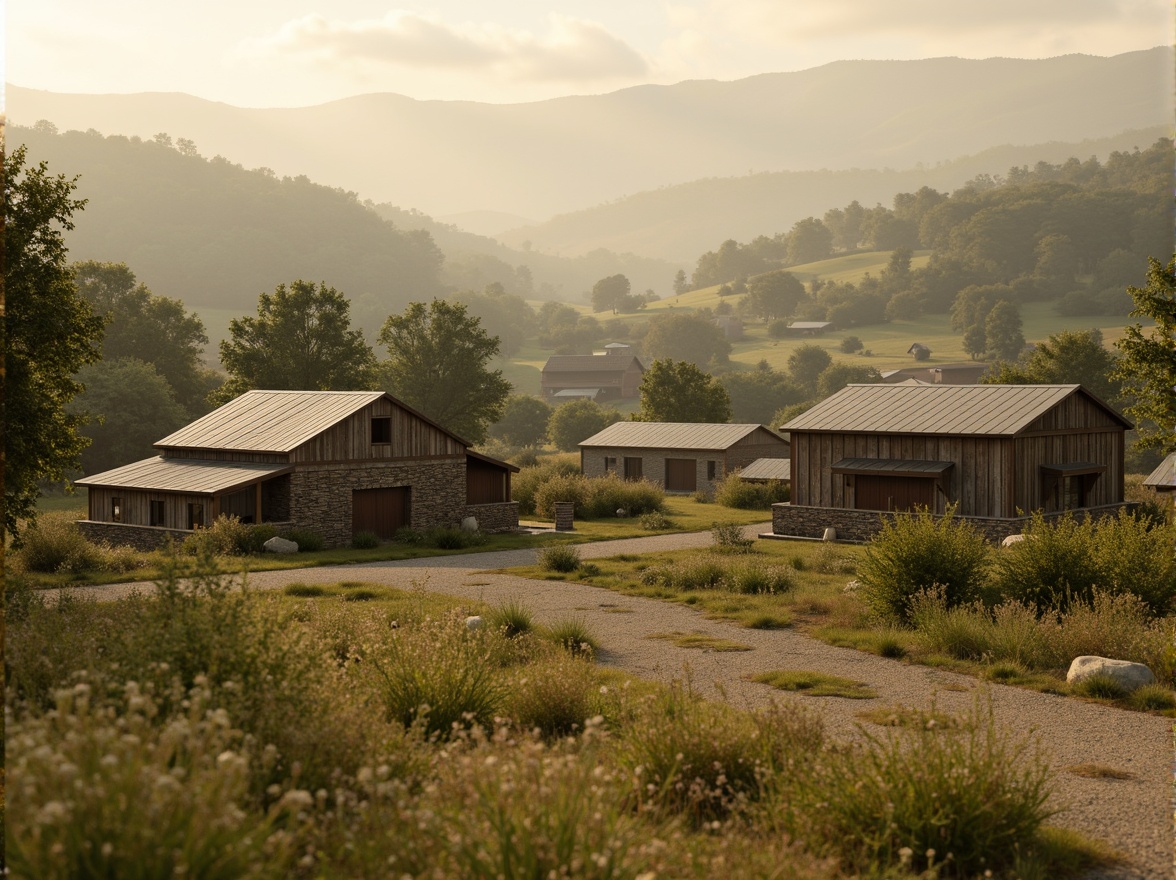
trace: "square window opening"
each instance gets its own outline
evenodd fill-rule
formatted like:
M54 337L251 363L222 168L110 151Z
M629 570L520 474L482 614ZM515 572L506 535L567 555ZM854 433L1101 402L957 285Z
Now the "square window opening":
M150 526L163 526L165 518L165 505L163 500L150 500Z
M371 444L391 444L391 417L373 417L371 421Z

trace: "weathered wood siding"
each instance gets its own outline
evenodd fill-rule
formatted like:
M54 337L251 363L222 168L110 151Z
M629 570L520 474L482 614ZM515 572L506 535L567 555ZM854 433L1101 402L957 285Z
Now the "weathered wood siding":
M1122 424L1092 399L1081 393L1075 393L1055 406L1021 432L1020 436L1052 431L1068 431L1097 429L1104 428L1122 432L1123 428Z
M1025 511L1043 509L1050 511L1057 509L1057 505L1049 503L1046 493L1046 480L1042 470L1042 465L1060 465L1078 463L1091 463L1105 465L1107 470L1092 482L1086 500L1087 507L1122 503L1124 494L1124 465L1125 435L1123 429L1114 430L1099 430L1087 432L1071 431L1018 437L1015 442L1018 465L1016 477L1016 507Z
M728 472L735 469L744 467L760 458L788 458L790 454L790 444L782 437L774 441L763 431L756 431L729 446L724 457L725 465Z
M943 513L949 503L958 503L958 512L963 515L998 517L1015 515L1013 482L1015 469L1013 440L1004 438L820 433L815 432L792 432L791 440L792 504L854 509L853 478L831 473L832 464L844 458L855 458L948 461L956 464L945 477L948 492L936 491L935 513Z
M120 499L122 510L121 523L129 525L152 526L150 518L150 501L162 501L164 505L164 521L158 525L166 528L188 529L188 503L197 503L203 507L205 525L212 524L212 498L208 496L133 490L105 487L89 487L89 519L98 522L114 522L112 515L112 501L116 498Z
M467 458L466 479L467 488L466 503L470 505L495 504L511 501L510 477L511 473L508 469L472 458Z
M400 459L417 459L463 457L465 452L464 446L451 436L386 399L379 399L291 452L291 461L299 463L357 462L366 461L376 462ZM387 417L391 419L391 443L372 444L372 418Z

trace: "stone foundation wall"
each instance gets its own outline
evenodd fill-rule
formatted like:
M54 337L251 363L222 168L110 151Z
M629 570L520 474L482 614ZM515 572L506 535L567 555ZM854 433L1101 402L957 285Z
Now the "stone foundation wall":
M83 536L93 542L132 547L137 550L149 552L160 548L170 540L181 542L193 532L185 530L84 520L80 520L76 523Z
M816 507L780 503L772 506L773 535L821 539L827 527L834 527L838 541L865 542L881 530L883 517L912 516L907 512L889 513ZM1008 536L1022 532L1031 517L1003 518L961 517L973 525L991 542L998 543ZM1116 514L1120 509L1134 507L1135 503L1123 503L1083 509L1072 513L1084 517L1097 517ZM1064 517L1064 512L1045 514L1047 521Z
M438 526L458 526L466 512L466 468L464 458L454 459L327 465L301 467L291 475L291 517L297 527L311 530L321 535L328 547L348 546L352 538L352 490L411 486L411 527L422 530Z
M475 516L480 531L487 533L503 532L516 530L519 525L518 502L503 502L496 503L466 506L464 516Z

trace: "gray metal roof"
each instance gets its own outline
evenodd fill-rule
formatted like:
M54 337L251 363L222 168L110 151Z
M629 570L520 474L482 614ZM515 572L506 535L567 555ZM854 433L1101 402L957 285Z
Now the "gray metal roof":
M636 357L613 355L576 355L550 356L543 369L543 373L562 373L569 372L573 373L590 372L625 372L632 366L634 361L639 369L643 369L640 362Z
M879 474L939 476L954 467L954 462L947 461L854 458L843 458L831 465L831 472L835 474Z
M790 458L759 458L740 470L738 474L741 478L751 480L790 480L791 475L790 468Z
M1176 490L1176 451L1165 458L1157 468L1143 481L1144 485L1155 487L1160 490Z
M849 386L781 427L781 431L817 431L943 435L1014 436L1039 417L1075 393L1086 394L1126 427L1132 427L1122 416L1077 385L936 385L869 384Z
M381 391L294 391L252 390L155 443L158 448L172 447L283 453L291 451L384 395Z
M796 321L788 325L788 329L799 330L820 329L824 329L831 326L831 322L825 321Z
M670 449L724 450L758 430L777 438L783 448L786 444L785 440L759 424L716 424L636 422L623 421L614 424L581 442L579 446L632 447Z
M98 487L102 486L133 489L206 494L220 493L277 476L292 470L292 465L248 463L153 457L75 481L78 485Z

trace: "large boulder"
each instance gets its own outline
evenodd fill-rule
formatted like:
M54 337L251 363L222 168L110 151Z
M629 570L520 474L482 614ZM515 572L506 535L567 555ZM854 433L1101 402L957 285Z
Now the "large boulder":
M1117 682L1127 690L1132 691L1142 686L1155 683L1155 676L1149 668L1143 664L1091 655L1084 655L1073 659L1067 674L1067 682L1072 683L1080 682L1095 676L1105 676Z
M475 516L467 516L461 520L461 529L466 532L473 533L478 531L479 524Z
M266 541L263 546L266 552L279 553L297 553L299 549L298 544L294 541L275 536Z

